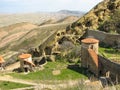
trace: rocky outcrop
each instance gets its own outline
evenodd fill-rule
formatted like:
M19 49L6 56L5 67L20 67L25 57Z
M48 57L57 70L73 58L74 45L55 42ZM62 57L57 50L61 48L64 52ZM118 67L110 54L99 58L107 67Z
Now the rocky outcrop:
M120 9L120 0L104 0L104 1L95 6L94 8L87 13L77 21L72 24L68 27L66 31L68 32L66 33L78 34L76 35L80 34L83 34L85 30L89 29L94 30L96 30L99 26L100 24L109 19L110 15L114 13L116 10Z

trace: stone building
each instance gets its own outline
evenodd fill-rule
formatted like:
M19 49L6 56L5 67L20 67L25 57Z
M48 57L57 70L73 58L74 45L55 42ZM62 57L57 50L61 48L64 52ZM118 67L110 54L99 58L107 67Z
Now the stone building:
M4 62L5 62L2 56L0 56L0 70L4 70Z
M92 38L87 38L85 39L84 39L80 42L82 43L81 46L81 66L88 69L90 71L96 76L98 77L103 76L107 78L109 78L109 80L111 80L116 83L120 82L120 64L114 62L102 56L98 55L99 40Z
M30 54L22 54L18 56L20 61L20 67L22 71L26 72L33 71L33 67L36 65L32 62L32 55Z
M82 42L81 47L81 66L85 68L89 68L87 69L89 70L95 74L97 77L98 75L99 71L99 67L98 63L99 65L98 58L98 54L97 56L98 52L98 49L99 45L98 47L99 41L99 40L92 38L87 38L85 39L84 39L80 42Z

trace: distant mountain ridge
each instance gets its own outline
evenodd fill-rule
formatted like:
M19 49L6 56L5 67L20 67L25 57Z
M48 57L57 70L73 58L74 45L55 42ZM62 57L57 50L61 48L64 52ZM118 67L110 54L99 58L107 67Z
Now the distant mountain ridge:
M86 13L81 11L77 11L65 10L61 10L56 13L66 14L69 14L74 15L81 16L85 14Z
M8 26L16 23L27 22L33 23L34 24L39 25L45 22L48 22L49 20L60 21L60 20L65 18L69 16L79 16L79 17L83 16L83 13L78 12L76 11L62 10L58 12L42 12L30 13L16 14L0 14L0 27Z
M39 26L48 24L52 24L63 23L71 23L76 21L80 18L77 16L68 16L64 18L59 20L52 19L48 19L50 20L44 22L39 25Z

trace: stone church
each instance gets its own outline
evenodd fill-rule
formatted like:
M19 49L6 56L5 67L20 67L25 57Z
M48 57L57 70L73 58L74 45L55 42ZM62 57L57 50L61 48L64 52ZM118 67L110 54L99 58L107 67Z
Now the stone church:
M99 44L99 40L92 38L88 38L84 39L80 42L82 42L81 47L81 66L88 69L89 70L97 76L99 75L99 69L98 54L98 49L99 45L97 44Z
M81 40L82 45L81 43L81 66L88 69L90 71L97 77L103 76L110 79L111 80L117 83L118 82L120 82L120 64L116 63L111 60L108 59L104 57L99 55L98 53L99 45L99 40L92 38L88 38Z

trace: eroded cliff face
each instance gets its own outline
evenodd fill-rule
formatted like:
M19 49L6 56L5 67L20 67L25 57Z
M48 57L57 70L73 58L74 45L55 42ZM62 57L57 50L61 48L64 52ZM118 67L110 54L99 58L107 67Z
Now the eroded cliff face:
M114 14L115 11L119 9L120 9L120 0L104 0L104 1L95 6L92 10L91 10L78 20L72 24L67 28L67 33L76 34L76 35L81 34L81 35L83 34L85 30L89 29L94 30L98 29L98 28L100 25L101 24L105 21L109 19L111 14Z

